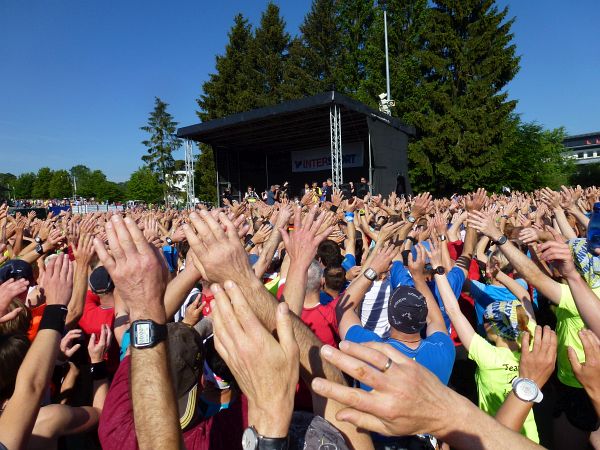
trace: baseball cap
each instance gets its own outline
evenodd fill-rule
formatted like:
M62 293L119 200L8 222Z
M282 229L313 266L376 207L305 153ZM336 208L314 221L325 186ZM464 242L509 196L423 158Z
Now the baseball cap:
M488 305L485 310L483 315L483 319L490 324L494 333L505 339L514 341L518 338L520 333L518 321L517 308L518 306L522 306L519 301L497 301Z
M574 263L577 270L586 281L589 286L593 289L600 287L600 257L589 252L587 239L583 238L576 238L570 240L567 242L573 255Z
M5 262L5 264L0 267L0 283L3 283L12 278L12 279L16 280L21 279L27 279L30 285L34 285L35 283L33 276L33 272L31 264L23 260L19 259L12 259Z
M109 274L104 266L99 266L91 272L89 279L89 286L93 293L98 294L102 294L110 292L114 289L114 285L111 278Z
M177 399L181 430L185 430L196 423L195 419L200 418L197 413L199 392L199 382L203 367L203 350L202 339L196 330L180 322L167 324L170 367L171 374Z
M412 287L401 285L393 291L389 299L388 310L388 321L393 328L401 332L412 334L417 333L425 326L428 313L427 303L425 297L416 289Z

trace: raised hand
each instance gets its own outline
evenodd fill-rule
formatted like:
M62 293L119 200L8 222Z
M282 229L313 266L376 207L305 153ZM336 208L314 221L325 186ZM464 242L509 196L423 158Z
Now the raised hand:
M73 264L69 259L68 254L62 254L51 260L48 264L40 287L46 300L46 304L51 305L66 305L70 302L73 286Z
M548 188L543 188L540 192L540 200L544 203L551 209L556 209L560 208L561 196L559 193L552 190Z
M68 332L60 341L60 349L59 360L65 361L72 357L77 351L81 347L81 343L74 343L78 340L84 335L81 329L73 329Z
M590 397L595 404L600 404L600 340L595 333L590 330L580 330L579 334L585 354L585 362L581 363L575 351L572 347L568 347L568 356L575 375L577 379L584 387Z
M18 297L27 292L29 284L28 280L22 278L22 279L15 280L11 278L5 282L0 285L0 315L3 315L6 311L6 309L13 299Z
M106 324L102 324L101 329L100 335L96 343L96 334L92 332L88 345L88 352L92 364L102 362L104 359L104 357L110 346L112 334L110 327Z
M432 207L433 203L432 202L432 197L428 191L424 193L420 194L415 197L413 205L411 209L410 215L416 218L421 217L426 214L428 210Z
M95 252L93 242L93 238L90 234L86 233L82 233L79 238L77 247L73 249L73 254L77 263L82 267L88 267L91 262Z
M370 264L370 268L374 270L379 274L384 273L388 271L392 261L397 257L401 250L401 247L389 243L377 250L377 253L372 260Z
M190 303L186 309L184 318L182 322L192 327L196 325L203 317L203 310L206 305L206 302L202 301L202 295L198 294L194 301Z
M276 319L278 341L263 326L250 307L239 287L231 281L226 281L223 286L213 285L211 289L215 296L213 304L213 314L215 338L215 347L230 369L242 391L249 400L248 422L254 425L259 434L270 437L283 437L287 436L292 413L296 387L299 377L299 348L295 338L287 303L278 304Z
M470 195L465 197L465 208L468 212L472 212L479 211L484 208L486 204L488 199L486 190L480 187L476 192Z
M467 220L468 224L478 231L482 233L491 239L496 240L502 234L499 229L496 225L495 216L494 214L487 214L478 210L474 210L469 213Z
M530 351L530 336L529 332L524 332L522 340L519 373L520 377L531 379L541 388L547 381L554 371L557 354L557 339L556 334L548 325L543 328L536 325L533 347Z
M294 212L294 232L290 233L283 227L279 228L287 252L293 262L298 262L303 263L308 266L314 257L320 243L328 237L332 230L330 226L323 231L319 232L325 220L328 216L322 213L315 219L317 210L316 206L309 210L303 221L301 217L301 208L297 207Z
M106 231L108 238L111 254L109 254L102 241L94 238L94 247L100 260L109 273L115 285L115 289L117 294L129 309L131 321L139 319L150 319L164 323L165 317L165 311L163 301L164 294L169 277L165 261L159 254L157 249L151 246L146 240L134 220L128 217L124 219L118 215L114 215L106 225Z

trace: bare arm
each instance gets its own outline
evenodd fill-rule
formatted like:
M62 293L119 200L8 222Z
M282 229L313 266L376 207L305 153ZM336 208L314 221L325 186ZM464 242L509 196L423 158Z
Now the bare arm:
M520 284L514 279L510 277L501 271L498 271L496 278L499 282L503 284L516 298L520 300L523 306L531 319L535 320L535 314L533 308L533 306L529 292Z

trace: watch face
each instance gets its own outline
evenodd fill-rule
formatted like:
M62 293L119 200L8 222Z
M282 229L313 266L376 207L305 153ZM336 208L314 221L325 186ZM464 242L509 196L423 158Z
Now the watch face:
M148 346L151 342L151 338L150 334L151 328L151 323L137 323L134 330L135 336L134 343L138 346Z
M377 274L373 269L369 268L364 272L365 277L372 281L376 278L377 278Z
M532 401L536 398L538 393L538 389L536 385L531 381L526 379L522 379L516 384L515 389L516 393L518 397L525 401Z
M244 432L242 438L242 446L243 450L256 450L258 447L258 437L256 433L253 429L249 427Z

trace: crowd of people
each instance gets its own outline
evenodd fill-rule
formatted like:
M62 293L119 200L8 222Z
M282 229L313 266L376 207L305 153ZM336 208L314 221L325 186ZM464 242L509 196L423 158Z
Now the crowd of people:
M222 207L185 210L133 208L126 211L79 214L64 211L40 220L35 213L10 215L5 204L0 209L0 450L29 449L325 449L535 449L541 444L558 449L592 449L600 422L600 242L586 238L591 216L600 214L600 188L563 187L559 190L489 194L484 190L450 197L379 195L348 189L343 193L327 181L322 188L308 185L296 203L275 186L262 198L251 187L241 203L224 196Z

